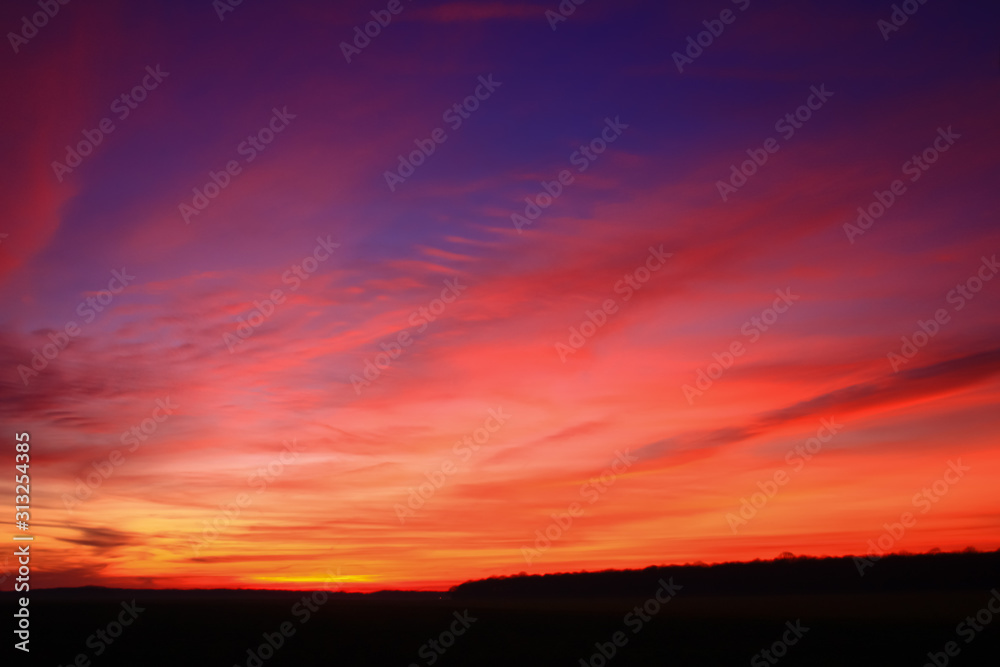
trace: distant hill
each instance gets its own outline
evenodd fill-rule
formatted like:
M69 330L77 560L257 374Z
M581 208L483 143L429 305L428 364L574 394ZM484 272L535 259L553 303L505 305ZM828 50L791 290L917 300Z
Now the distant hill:
M891 555L878 560L859 561L853 557L821 558L786 556L770 561L733 562L712 565L696 564L647 567L640 570L616 570L538 575L521 574L466 582L451 588L452 599L517 598L537 598L649 596L658 588L660 578L683 586L684 595L749 595L927 591L986 590L1000 585L1000 550L992 552L935 553L918 555Z

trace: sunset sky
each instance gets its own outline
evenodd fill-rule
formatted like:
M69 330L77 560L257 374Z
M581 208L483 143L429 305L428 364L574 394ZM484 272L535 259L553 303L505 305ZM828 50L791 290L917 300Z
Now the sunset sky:
M221 1L68 3L34 33L22 23L39 5L21 0L2 7L3 177L0 182L0 421L5 438L30 433L34 586L309 588L333 576L345 589L438 588L485 576L776 557L781 551L812 555L864 554L907 511L916 518L888 551L1000 549L1000 225L1000 68L995 31L1000 10L980 1L928 2L891 31L892 3L586 1L561 22L557 2L477 2L383 1L244 2L220 14ZM679 57L707 26L724 28L690 63ZM392 18L362 49L352 41L374 13ZM775 492L753 515L740 501ZM12 507L13 483L0 484Z

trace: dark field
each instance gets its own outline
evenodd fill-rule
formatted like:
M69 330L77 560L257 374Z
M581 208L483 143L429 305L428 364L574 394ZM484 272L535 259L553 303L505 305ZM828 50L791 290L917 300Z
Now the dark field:
M969 644L955 634L957 623L984 606L988 593L961 593L752 597L694 597L673 599L636 634L623 624L623 616L644 600L461 601L329 600L304 624L290 612L298 597L244 600L202 599L196 603L136 597L144 612L98 657L86 644L87 638L116 617L121 608L117 601L40 601L33 615L32 661L19 664L70 665L78 653L86 653L94 665L248 665L247 649L264 643L263 633L276 633L283 622L292 622L295 632L265 665L390 665L431 664L418 654L422 646L448 629L456 612L467 610L476 620L433 665L577 665L596 651L595 642L608 643L616 631L625 631L629 640L607 664L618 665L748 665L754 655L780 638L787 622L799 619L809 629L778 663L785 665L923 665L929 651L941 651L947 641L960 641L961 652L951 665L996 665L1000 650L1000 634L993 623Z
M927 653L937 654L937 665L977 666L1000 665L1000 594L981 580L995 576L997 553L974 556L884 560L862 580L855 572L854 587L909 589L834 591L836 576L817 577L809 594L765 594L756 588L782 589L780 582L792 581L833 568L838 573L851 561L778 562L695 568L652 568L640 571L486 580L438 594L389 593L366 596L324 593L240 591L130 591L106 589L70 589L32 592L30 660L17 659L17 664L71 665L81 653L94 665L210 665L255 667L277 665L569 665L666 665L689 666L740 665L933 665ZM121 616L132 623L108 644L96 634ZM605 589L613 585L630 593L624 596L607 595ZM713 591L719 587L747 589L735 595ZM952 590L935 589L935 579L948 582ZM121 606L135 598L138 607L129 612ZM565 590L560 597L545 595L552 589ZM954 641L952 658L942 652ZM670 599L669 584L681 584ZM760 651L774 650L769 662ZM269 651L267 637L280 648ZM667 603L652 602L658 592ZM737 574L742 586L729 582ZM935 578L934 569L948 568Z

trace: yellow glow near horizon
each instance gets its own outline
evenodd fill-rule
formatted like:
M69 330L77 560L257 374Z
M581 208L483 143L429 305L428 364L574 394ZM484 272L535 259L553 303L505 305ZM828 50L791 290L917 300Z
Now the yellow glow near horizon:
M377 581L379 578L371 575L337 575L333 577L328 575L324 576L296 576L274 577L254 577L253 581L261 581L273 583L328 583L332 582L339 583L367 583Z

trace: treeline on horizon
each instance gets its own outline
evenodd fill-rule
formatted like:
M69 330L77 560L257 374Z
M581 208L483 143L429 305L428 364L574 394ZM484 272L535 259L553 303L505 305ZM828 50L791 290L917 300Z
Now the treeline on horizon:
M449 595L454 599L601 597L649 597L659 588L661 579L681 585L684 595L743 595L890 592L941 590L987 590L1000 585L1000 550L983 553L968 549L964 552L892 555L880 558L851 556L839 557L817 557L795 556L787 552L775 560L725 563L708 565L702 563L648 567L640 570L613 570L533 575L523 573L464 582L452 588Z
M424 591L389 589L366 593L326 589L333 599L383 599L406 600L500 598L622 597L649 597L659 588L661 579L681 585L684 595L745 595L927 591L938 590L988 590L1000 585L1000 551L982 552L968 549L962 552L888 555L881 558L855 556L835 557L795 556L787 552L776 559L712 564L697 563L678 565L654 566L636 570L583 571L532 575L525 572L463 582L446 591ZM264 599L292 597L313 589L126 589L89 586L36 589L31 593L45 599L116 599L128 592L141 592L144 598L171 599ZM0 598L18 596L14 591L0 591Z

